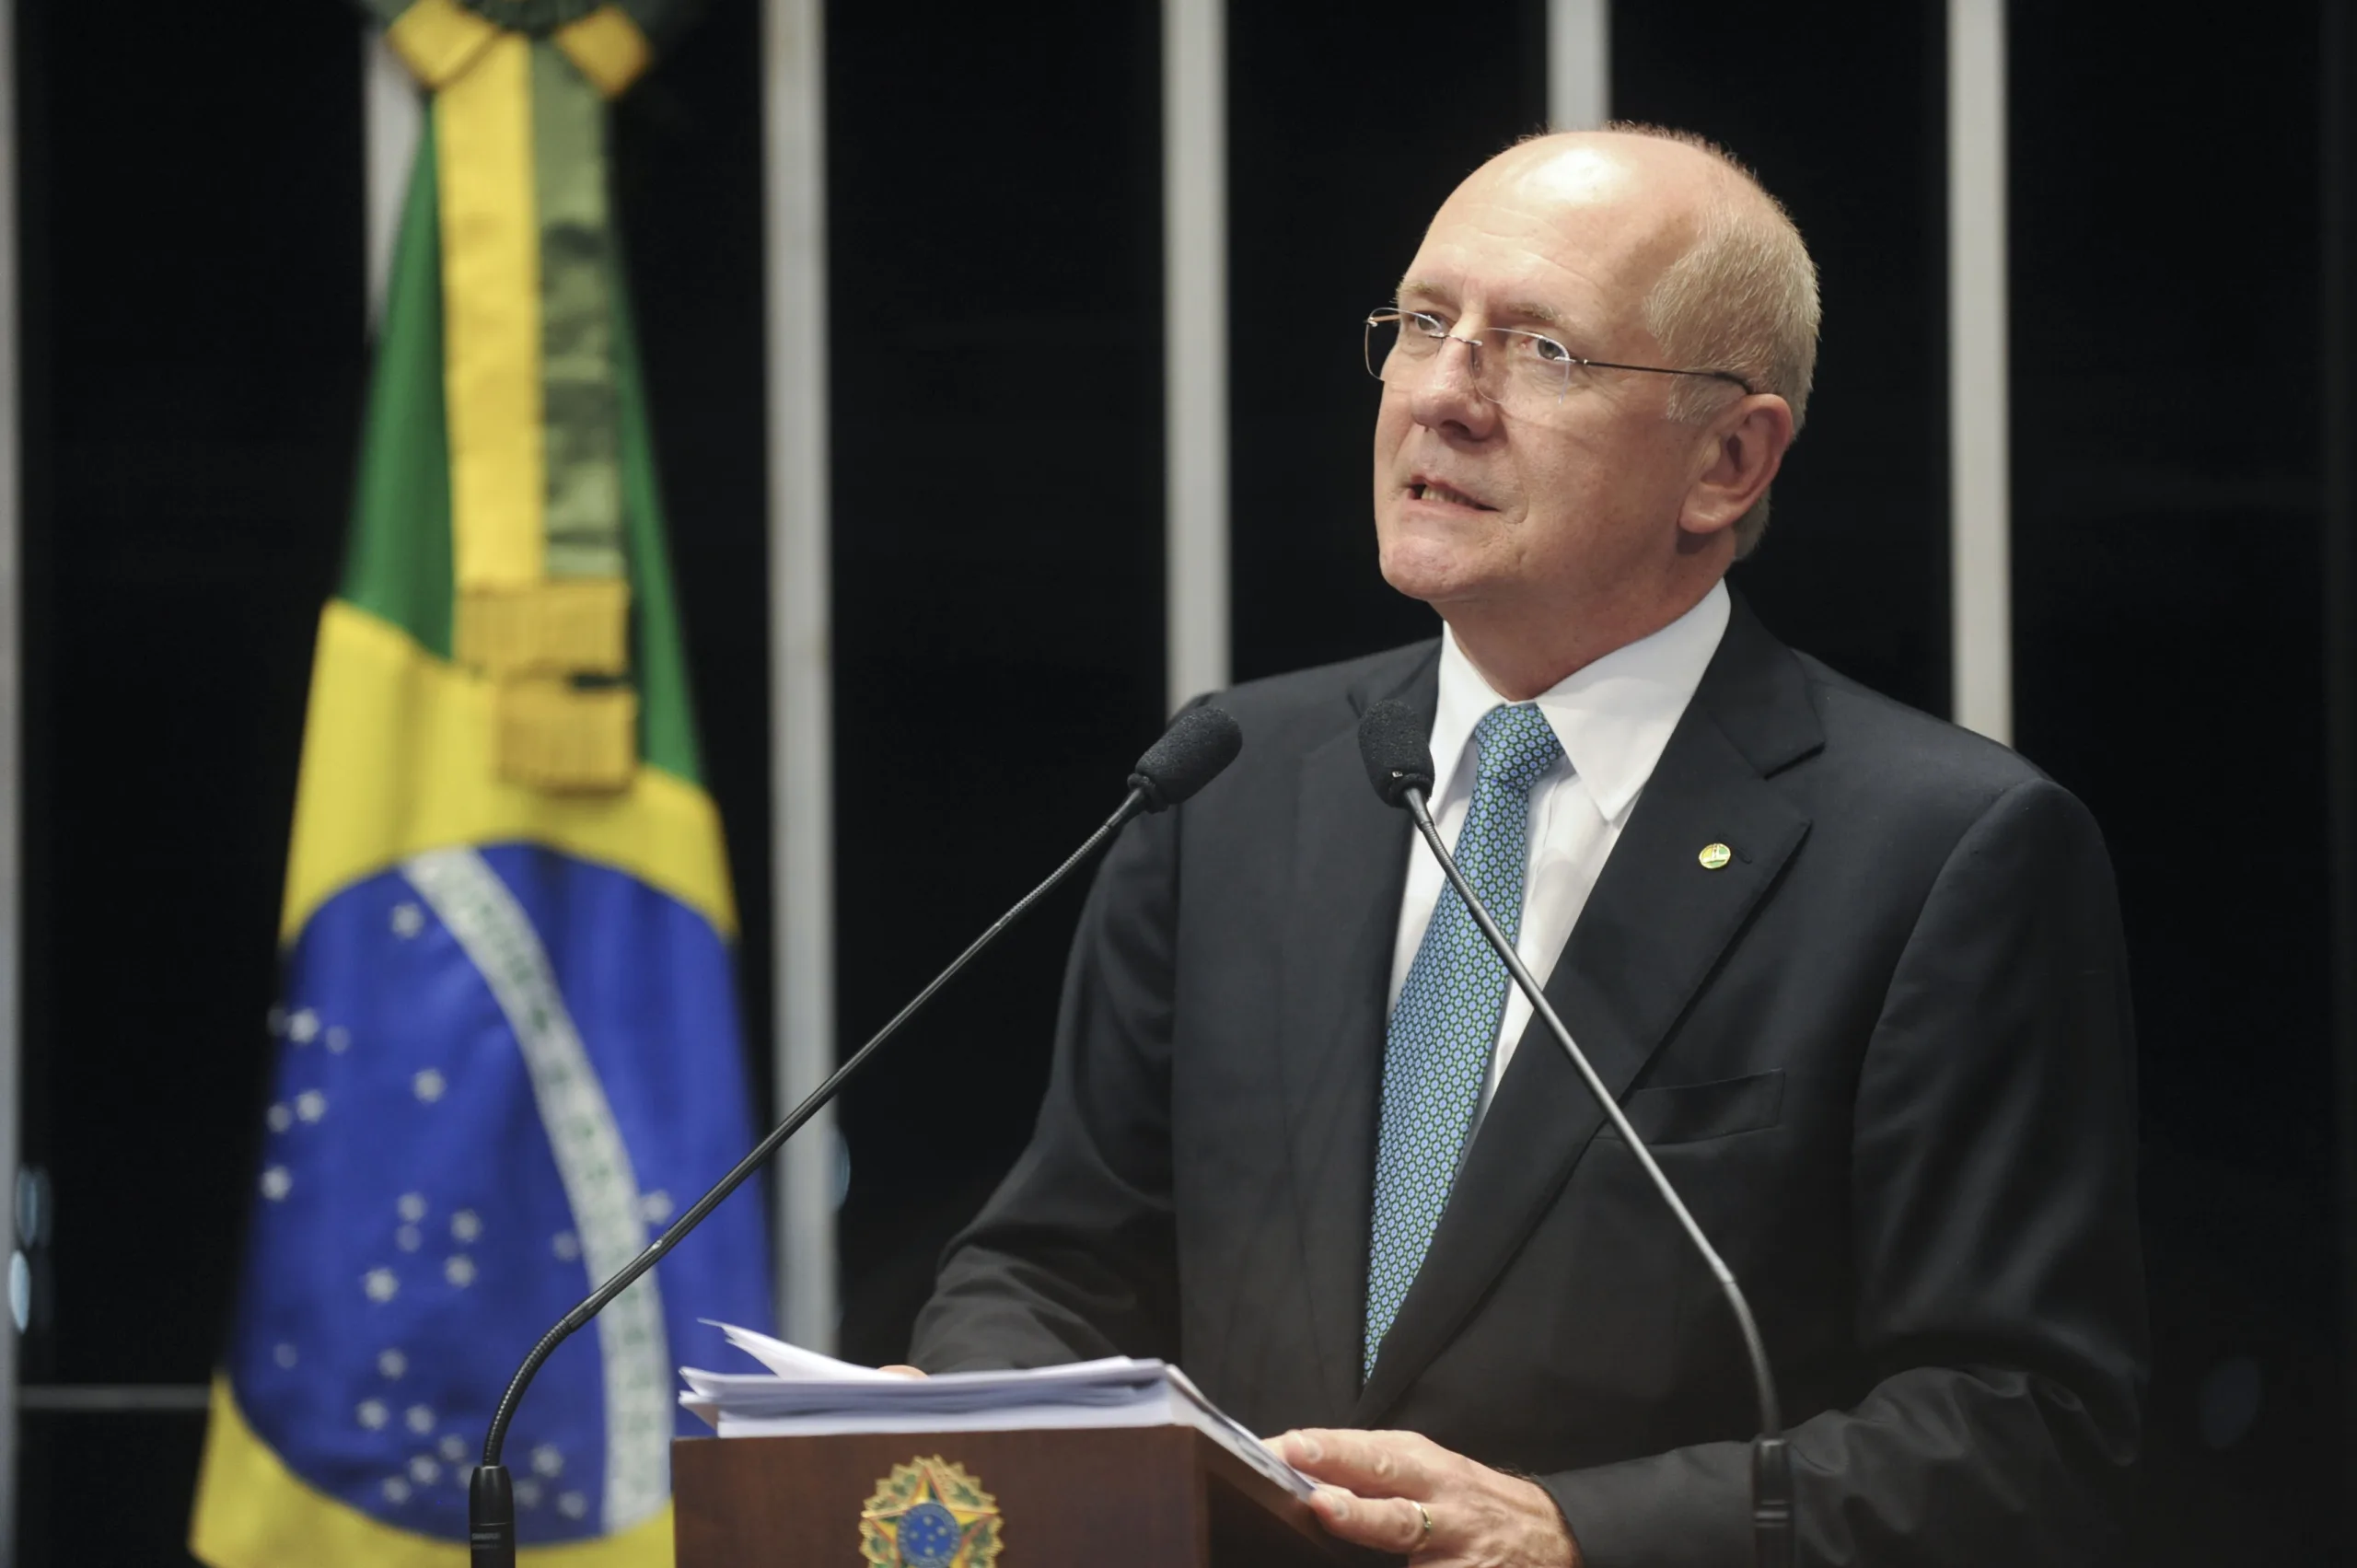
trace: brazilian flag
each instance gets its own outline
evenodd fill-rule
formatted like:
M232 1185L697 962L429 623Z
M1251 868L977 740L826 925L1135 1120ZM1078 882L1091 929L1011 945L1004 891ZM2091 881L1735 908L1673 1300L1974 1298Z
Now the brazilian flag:
M404 214L370 396L346 570L320 620L283 909L284 996L271 1016L276 1057L232 1339L215 1385L190 1547L215 1568L423 1568L464 1562L468 1480L496 1398L536 1337L727 1168L750 1134L730 951L735 918L717 814L702 784L638 372L607 207L605 104L649 58L643 16L542 0L391 4L389 35L432 97ZM674 1374L704 1318L768 1322L768 1260L759 1193L747 1191L552 1358L519 1411L507 1448L527 1555L543 1563L598 1568L671 1561L668 1448L679 1423Z

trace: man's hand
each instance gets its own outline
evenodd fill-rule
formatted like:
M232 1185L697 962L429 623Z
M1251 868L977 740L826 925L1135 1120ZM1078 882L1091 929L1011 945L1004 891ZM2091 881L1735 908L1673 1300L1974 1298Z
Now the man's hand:
M1289 1432L1271 1441L1276 1453L1320 1484L1309 1504L1326 1527L1338 1537L1379 1550L1405 1554L1418 1564L1496 1568L1580 1568L1579 1551L1551 1497L1535 1483L1483 1466L1413 1433L1307 1429Z

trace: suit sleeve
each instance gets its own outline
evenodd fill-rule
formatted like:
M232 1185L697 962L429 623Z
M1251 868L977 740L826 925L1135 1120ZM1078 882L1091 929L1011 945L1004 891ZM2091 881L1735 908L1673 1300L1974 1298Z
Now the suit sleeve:
M934 1295L917 1319L911 1351L913 1363L934 1372L1056 1365L1119 1353L1175 1358L1178 1307L1171 1185L1169 1079L1178 809L1135 820L1117 839L1093 886L1075 935L1062 996L1051 1078L1029 1145L975 1221L948 1245Z
M1854 1106L1851 1191L1856 1332L1879 1380L1852 1407L1821 1413L1791 1429L1799 1560L1809 1563L2061 1565L2107 1561L2135 1452L2147 1348L2133 1183L2132 1033L2116 891L2097 829L2075 798L2041 778L2008 789L1962 834L1935 880L1898 963L1864 1059ZM1748 1445L1724 1442L1542 1478L1593 1568L1733 1568L1750 1563Z

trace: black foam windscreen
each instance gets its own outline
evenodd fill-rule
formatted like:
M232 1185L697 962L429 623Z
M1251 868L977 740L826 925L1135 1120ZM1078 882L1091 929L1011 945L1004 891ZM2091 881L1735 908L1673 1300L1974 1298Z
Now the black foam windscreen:
M1383 701L1368 708L1358 727L1359 749L1372 786L1388 806L1403 807L1405 791L1412 787L1429 794L1434 780L1434 768L1428 744L1429 723L1403 702Z
M1143 792L1148 811L1160 811L1188 799L1229 765L1240 752L1244 739L1234 717L1218 708L1203 704L1182 713L1164 734L1138 761L1128 783L1131 788Z

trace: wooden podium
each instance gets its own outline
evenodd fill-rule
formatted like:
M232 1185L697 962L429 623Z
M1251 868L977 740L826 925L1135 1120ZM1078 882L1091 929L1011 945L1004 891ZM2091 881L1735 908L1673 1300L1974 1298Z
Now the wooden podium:
M1306 1504L1192 1428L1170 1426L1116 1429L679 1439L672 1445L678 1568L850 1568L877 1560L864 1548L863 1512L900 1475L904 1493L920 1460L937 1458L956 1467L990 1498L1000 1568L1051 1568L1119 1563L1124 1568L1378 1568L1400 1560L1340 1542L1321 1529ZM940 1530L950 1510L936 1506L925 1524L936 1532L880 1551L891 1568L931 1568L949 1562ZM965 1529L975 1529L979 1512L971 1505L954 1509Z

